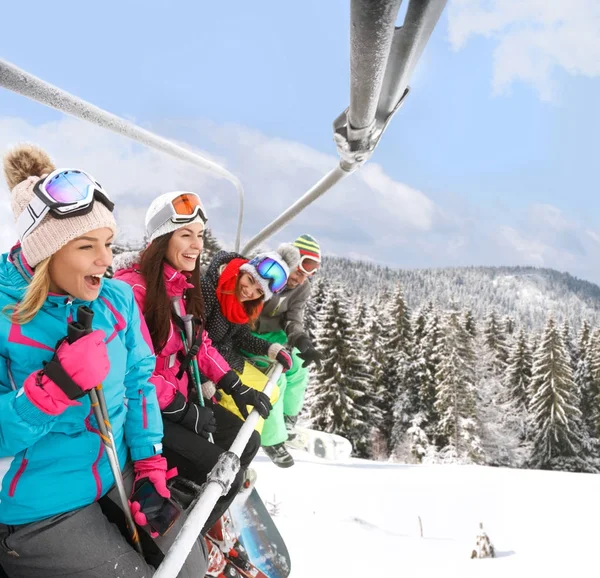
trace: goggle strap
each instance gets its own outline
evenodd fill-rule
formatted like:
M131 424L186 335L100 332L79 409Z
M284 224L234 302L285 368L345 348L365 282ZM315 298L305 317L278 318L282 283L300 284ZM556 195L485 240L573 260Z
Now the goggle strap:
M36 225L40 222L49 211L49 207L35 194L32 199L25 209L19 216L16 223L17 232L20 240L22 241L34 230Z
M176 214L171 203L169 203L162 208L155 216L150 219L146 231L147 236L151 237L154 232L160 227L169 221L175 218L182 219L179 221L173 221L178 224L185 224L193 221L199 216L204 224L204 214L200 205L199 204L193 214L188 216L180 215Z

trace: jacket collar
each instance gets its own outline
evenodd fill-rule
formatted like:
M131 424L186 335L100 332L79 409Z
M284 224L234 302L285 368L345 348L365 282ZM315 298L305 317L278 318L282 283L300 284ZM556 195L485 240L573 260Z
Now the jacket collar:
M190 274L176 271L170 264L165 262L163 266L163 274L167 293L169 297L173 297L182 296L185 290L193 288L193 284L189 282Z

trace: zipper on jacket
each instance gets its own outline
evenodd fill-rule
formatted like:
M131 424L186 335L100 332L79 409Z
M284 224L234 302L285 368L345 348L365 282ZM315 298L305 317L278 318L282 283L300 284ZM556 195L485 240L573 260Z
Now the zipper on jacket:
M27 466L28 462L27 458L26 458L28 450L26 450L21 461L21 463L17 471L10 484L9 489L8 496L13 498L16 491L18 483L25 470Z
M147 404L145 396L142 389L139 389L138 392L140 396L140 403L142 410L143 425L143 429L147 429L148 425L147 412Z
M67 322L71 316L71 309L74 299L73 297L69 295L66 300L65 303L67 310L66 308L66 312ZM74 322L77 319L73 319Z

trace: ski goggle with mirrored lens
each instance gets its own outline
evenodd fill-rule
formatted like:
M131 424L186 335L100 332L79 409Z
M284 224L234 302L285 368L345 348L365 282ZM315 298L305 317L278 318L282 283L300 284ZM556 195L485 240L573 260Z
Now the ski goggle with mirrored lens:
M271 257L255 257L248 263L255 268L259 275L268 282L270 290L274 293L278 293L286 286L287 280L287 273L281 264Z
M310 256L305 255L301 257L301 259L297 269L307 276L312 276L317 272L320 267L320 262L316 260Z
M174 223L179 223L183 224L193 222L198 216L205 224L207 219L204 207L198 195L191 192L183 192L173 198L170 202L161 209L149 220L146 231L148 238L161 226L170 220Z
M75 169L57 169L44 178L40 179L34 186L33 190L35 195L31 201L19 217L16 224L20 240L23 241L41 222L48 212L55 218L62 219L86 214L91 211L96 200L102 203L112 212L114 208L114 204L108 195L97 181L86 172Z

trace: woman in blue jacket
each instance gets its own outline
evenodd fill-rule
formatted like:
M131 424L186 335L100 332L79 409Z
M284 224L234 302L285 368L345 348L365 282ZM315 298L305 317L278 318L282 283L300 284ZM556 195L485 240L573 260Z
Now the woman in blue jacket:
M150 577L154 572L105 517L97 502L115 483L87 393L102 382L121 468L132 458L137 483L148 480L162 496L168 497L166 460L161 456L162 424L154 387L148 382L155 365L130 287L123 283L101 278L112 260L111 243L116 230L112 203L99 184L81 170L56 170L46 154L33 146L22 146L5 156L4 167L20 242L0 260L0 564L9 577L67 576L71 578ZM74 343L63 340L80 305L86 305L94 311L92 332ZM180 576L201 576L206 568L204 560L189 558Z

